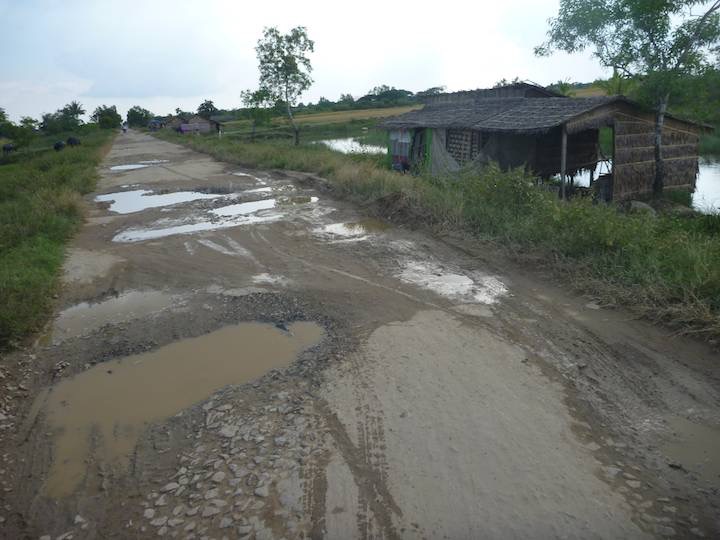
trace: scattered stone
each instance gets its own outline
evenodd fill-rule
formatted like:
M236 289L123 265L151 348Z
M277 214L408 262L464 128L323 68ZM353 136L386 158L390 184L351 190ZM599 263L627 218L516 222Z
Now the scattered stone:
M218 488L214 488L209 490L205 493L204 498L206 500L217 498L219 496L219 492Z
M197 514L199 510L199 506L195 506L197 507L189 508L186 512L186 516L193 516Z
M171 527L174 527L180 524L184 523L184 519L178 518L172 518L168 520L167 525Z
M237 426L232 425L230 424L226 424L220 429L219 434L224 437L227 438L234 438L238 430Z
M161 488L160 491L164 493L176 490L176 489L181 485L176 482L170 482Z
M162 495L156 499L155 504L155 506L166 506L167 504L167 499L165 494Z
M254 494L259 497L265 498L269 496L269 489L267 485L264 485L259 487L254 490Z
M642 484L640 481L634 480L626 480L626 484L631 487L631 488L636 489L640 488Z
M158 536L164 536L167 532L168 531L167 527L164 526L159 529L158 530Z
M223 471L219 471L212 475L211 480L217 483L221 482L225 479L226 475Z
M152 526L159 527L163 526L168 522L168 518L163 516L161 516L151 521L150 523Z
M155 510L151 508L149 508L144 511L144 514L143 514L146 519L153 519L155 515Z
M220 522L219 527L219 528L223 529L232 526L233 522L232 518L227 517L223 517Z
M253 531L253 527L250 525L242 525L237 527L237 531L239 535L245 535L249 534Z
M212 506L206 506L202 512L201 516L204 518L210 517L219 513L220 513L220 509L216 507Z
M194 530L196 526L196 523L194 522L190 522L185 526L184 530L187 532Z
M180 514L184 511L185 507L183 504L179 504L181 505L177 505L173 510L172 513L174 516L178 516Z
M74 520L74 524L76 525L85 523L87 521L79 514L75 516Z

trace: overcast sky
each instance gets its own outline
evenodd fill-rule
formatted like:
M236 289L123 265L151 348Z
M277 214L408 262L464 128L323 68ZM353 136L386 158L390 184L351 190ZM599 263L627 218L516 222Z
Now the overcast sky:
M590 56L557 54L549 58L534 58L533 47L544 40L548 18L557 13L558 0L454 1L319 1L281 0L246 2L235 0L0 0L0 104L13 120L54 111L72 100L78 100L90 111L99 104L117 105L123 116L128 108L136 104L162 115L179 108L193 111L203 99L212 99L219 108L240 107L240 91L257 85L257 67L254 48L264 26L278 26L282 32L303 24L316 44L312 57L314 85L300 100L315 102L321 96L336 100L342 92L360 96L381 83L414 91L444 84L450 91L487 87L501 79L518 77L545 85L560 80L588 82L604 74Z

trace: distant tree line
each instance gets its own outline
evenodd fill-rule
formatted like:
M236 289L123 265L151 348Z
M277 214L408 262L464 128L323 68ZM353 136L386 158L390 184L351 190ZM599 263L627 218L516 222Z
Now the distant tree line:
M0 138L10 139L15 148L27 147L37 136L46 135L57 135L76 131L86 124L81 118L86 112L82 104L76 101L72 102L52 113L44 113L39 120L29 117L22 117L19 122L11 122L4 109L0 107ZM122 120L115 106L107 106L103 105L96 108L90 118L91 122L101 128L110 129L119 127Z

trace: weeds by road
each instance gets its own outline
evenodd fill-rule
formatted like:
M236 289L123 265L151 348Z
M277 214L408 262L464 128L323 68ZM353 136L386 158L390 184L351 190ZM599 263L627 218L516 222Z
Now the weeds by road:
M8 163L0 164L0 348L36 329L43 322L55 288L64 253L65 244L82 220L82 194L93 191L97 177L96 168L112 133L107 130L86 130L79 134L83 145L58 152L52 150L52 143L67 137L56 135L42 138L31 149L12 155Z

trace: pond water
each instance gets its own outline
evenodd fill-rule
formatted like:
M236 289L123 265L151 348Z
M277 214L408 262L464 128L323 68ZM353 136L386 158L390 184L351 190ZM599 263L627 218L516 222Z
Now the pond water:
M696 189L692 198L694 208L705 213L720 212L720 156L705 156L700 158L699 163L699 173L697 178ZM574 177L575 184L586 187L589 186L589 171L584 171ZM595 179L601 174L607 173L611 166L611 162L599 162L595 171Z
M318 141L320 144L324 144L331 149L346 154L355 153L378 154L383 154L387 153L387 148L383 146L367 144L364 143L355 138L341 138L337 139L330 139Z

